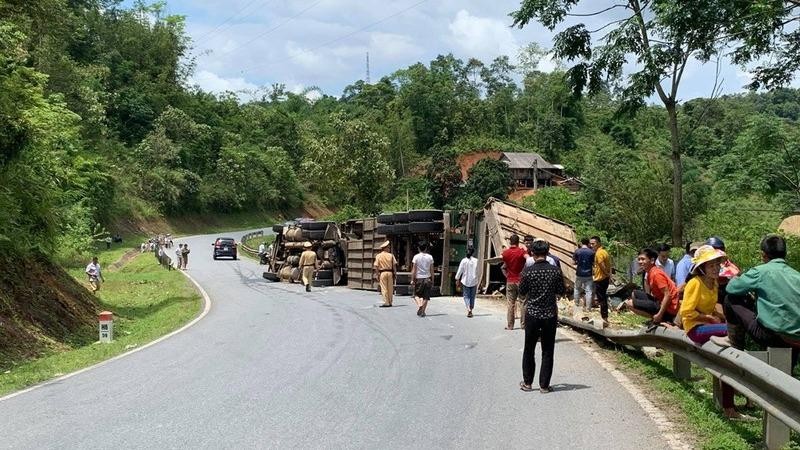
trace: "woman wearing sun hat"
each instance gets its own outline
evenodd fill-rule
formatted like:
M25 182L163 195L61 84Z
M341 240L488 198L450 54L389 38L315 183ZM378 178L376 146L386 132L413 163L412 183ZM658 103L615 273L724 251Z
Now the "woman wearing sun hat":
M727 326L723 318L715 311L719 286L718 280L721 262L727 260L725 252L708 245L704 245L696 250L690 271L690 279L686 284L680 310L683 326L689 338L698 345L704 344L713 336L727 336ZM734 397L735 391L728 385L721 382L722 398L722 405L725 416L734 419L740 419L744 417L735 410Z

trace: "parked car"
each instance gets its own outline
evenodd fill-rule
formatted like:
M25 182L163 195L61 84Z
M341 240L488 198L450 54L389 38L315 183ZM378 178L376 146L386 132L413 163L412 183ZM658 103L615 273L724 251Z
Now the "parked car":
M220 237L216 239L213 245L213 259L215 260L221 257L232 257L235 261L237 258L237 245L234 239L229 237Z

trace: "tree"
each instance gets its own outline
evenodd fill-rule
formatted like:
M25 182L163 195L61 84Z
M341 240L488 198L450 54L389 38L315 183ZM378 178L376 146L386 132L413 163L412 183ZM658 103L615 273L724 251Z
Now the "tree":
M457 194L462 181L460 168L456 163L456 155L452 150L439 148L433 152L430 164L427 171L427 178L432 201L435 208L442 208L452 200Z
M644 106L647 98L655 93L664 105L670 134L673 191L672 204L672 242L683 242L684 213L683 190L682 145L678 117L678 93L687 63L693 58L703 63L719 53L718 39L734 9L728 0L700 0L689 2L674 0L645 1L631 0L588 14L574 14L570 12L581 0L523 0L520 9L511 13L514 26L525 27L533 18L552 31L568 17L608 17L608 23L592 31L583 23L569 26L554 37L554 54L556 58L577 62L567 73L576 95L588 90L589 94L607 91L606 80L610 80L619 91L621 103L620 112L632 113ZM624 78L623 67L633 57L638 66ZM593 42L593 34L605 32L601 37ZM625 15L621 18L615 13L624 9Z
M474 208L480 208L490 196L500 199L505 199L513 186L513 181L510 171L505 163L501 161L487 158L479 161L468 171L468 179L459 196L460 199L459 206Z

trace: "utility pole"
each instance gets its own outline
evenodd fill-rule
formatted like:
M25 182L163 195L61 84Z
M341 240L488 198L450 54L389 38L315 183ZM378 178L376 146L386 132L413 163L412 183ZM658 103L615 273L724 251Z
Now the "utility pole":
M369 57L369 52L367 52L366 55L366 84L370 84L370 76Z

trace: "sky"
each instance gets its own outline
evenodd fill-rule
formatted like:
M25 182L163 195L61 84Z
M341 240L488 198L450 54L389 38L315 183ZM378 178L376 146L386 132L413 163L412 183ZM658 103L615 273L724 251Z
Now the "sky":
M235 91L244 100L273 83L282 83L294 93L315 85L328 95L339 96L347 85L366 77L366 54L369 53L370 79L374 82L384 76L418 62L427 63L438 55L450 53L463 60L474 56L487 64L497 56L506 55L515 60L520 48L534 41L544 48L551 48L553 33L535 22L521 29L511 27L509 13L520 7L518 0L229 0L168 0L166 13L186 15L186 30L191 38L196 67L190 83L211 92ZM693 61L687 67L680 93L680 101L709 96L713 89L717 64L704 64ZM719 66L722 93L741 92L749 79L745 70L722 60ZM581 2L601 10L607 0ZM540 69L547 71L555 66L545 60Z

